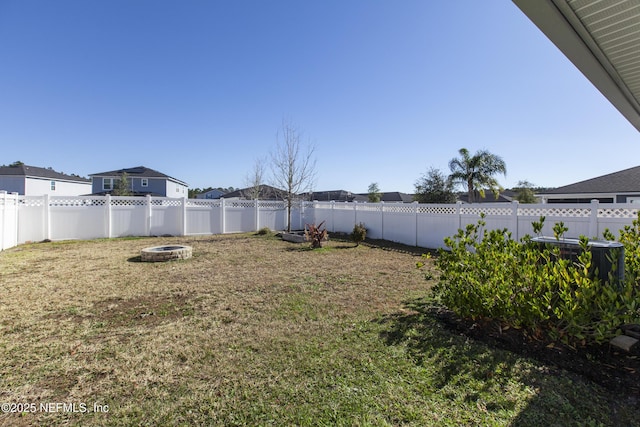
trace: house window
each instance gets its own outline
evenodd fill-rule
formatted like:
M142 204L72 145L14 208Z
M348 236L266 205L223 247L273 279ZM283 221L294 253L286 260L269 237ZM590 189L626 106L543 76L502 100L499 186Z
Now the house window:
M56 182L54 181L50 181L50 187L51 191L55 191L56 187Z
M148 187L148 179L146 178L142 178L141 181L141 186L144 187Z
M113 178L103 178L103 189L104 191L108 191L113 190Z

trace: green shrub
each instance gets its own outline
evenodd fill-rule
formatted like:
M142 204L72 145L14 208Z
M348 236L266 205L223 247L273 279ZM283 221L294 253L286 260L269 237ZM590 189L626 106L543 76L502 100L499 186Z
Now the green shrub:
M494 319L513 327L522 328L531 335L538 337L544 336L573 345L604 342L614 336L623 323L637 322L640 317L638 310L638 265L631 265L623 283L618 283L611 274L609 280L601 282L593 272L587 237L580 237L581 252L575 262L562 258L557 247L541 247L526 235L520 242L513 240L507 229L486 230L483 215L478 223L469 225L454 236L444 239L449 250L440 250L436 262L441 272L440 280L433 289L444 305L462 317ZM620 241L640 251L640 232L639 219L632 229L628 230ZM554 225L554 234L559 240L567 230L563 223ZM539 222L533 222L534 231L539 234L545 221L543 216Z
M273 235L273 234L272 230L268 227L264 227L260 229L259 229L256 234L258 235L265 236L269 236Z
M355 245L358 246L360 242L364 241L366 237L367 230L364 224L362 222L355 225L350 235L350 239L357 244Z

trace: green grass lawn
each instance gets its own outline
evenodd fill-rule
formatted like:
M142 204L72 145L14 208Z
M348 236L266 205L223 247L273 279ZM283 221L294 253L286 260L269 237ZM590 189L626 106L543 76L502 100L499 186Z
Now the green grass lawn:
M305 426L466 425L529 426L640 425L638 401L622 398L576 375L475 341L447 329L430 314L427 296L430 284L415 266L420 253L397 245L359 245L332 239L320 251L282 241L274 237L245 235L188 238L124 239L23 245L0 253L0 282L3 286L0 307L0 400L19 410L20 404L37 405L22 413L0 413L2 425L216 425ZM140 263L138 255L143 247L174 243L192 245L194 258L166 263ZM52 403L75 404L78 412L66 412L72 407L46 406Z

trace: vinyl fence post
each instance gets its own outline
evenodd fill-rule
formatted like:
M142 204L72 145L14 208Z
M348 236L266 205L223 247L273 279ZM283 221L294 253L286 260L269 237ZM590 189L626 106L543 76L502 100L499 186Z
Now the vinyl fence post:
M358 203L357 201L353 201L354 213L354 222L353 227L354 225L354 228L357 223L357 211Z
M415 245L417 248L418 244L418 218L419 206L418 201L414 201L413 204L414 204L415 216L415 223L414 221L415 227Z
M187 234L187 204L188 200L186 196L183 196L182 201L182 231L181 236L186 236Z
M598 219L599 200L595 199L592 199L590 208L591 210L590 214L589 231L589 237L597 239L599 234Z
M256 197L256 199L254 199L254 214L255 218L254 225L256 233L259 229L260 225L259 217L260 213L259 208L259 201Z
M0 195L2 195L3 202L0 208L0 214L2 217L2 221L0 225L1 229L0 230L0 251L5 250L5 241L6 237L4 233L6 229L7 201L7 191L0 191Z
M333 201L330 201L330 212L332 227L332 232L335 232L335 211L334 213L335 205L335 201L331 200ZM316 203L316 207L318 205L317 201Z
M106 237L111 239L112 235L112 223L111 200L111 196L112 195L108 194L105 197L105 209Z
M146 217L145 232L146 236L150 236L151 234L152 216L152 196L150 195L146 195Z
M462 224L461 211L462 203L461 201L457 201L456 204L456 214L458 218L458 229L460 229L462 228Z
M19 206L20 199L19 194L18 192L14 192L10 194L12 194L14 198L14 221L15 245L19 244L20 240L19 239L19 209L20 211ZM6 204L5 207L6 209Z
M514 237L515 235L515 240L519 240L520 239L518 227L518 211L519 203L517 200L513 200L512 203L512 225L511 229L513 234Z
M51 226L50 219L50 198L49 194L45 194L44 197L44 239L49 240L51 236L50 231Z
M225 199L221 197L220 210L220 220L221 234L225 234Z
M384 225L384 212L385 210L384 201L380 201L380 205L381 225L381 238L384 239L385 230Z

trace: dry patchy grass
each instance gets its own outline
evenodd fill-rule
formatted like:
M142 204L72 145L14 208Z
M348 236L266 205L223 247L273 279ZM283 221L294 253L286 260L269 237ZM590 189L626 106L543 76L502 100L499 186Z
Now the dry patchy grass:
M0 413L1 425L402 425L640 425L637 408L582 378L453 333L429 315L425 271L414 268L421 251L376 241L358 246L335 239L317 251L272 237L246 234L184 238L144 238L27 244L0 253L0 400L23 413ZM142 247L182 243L193 246L192 259L159 263L141 263L138 255ZM108 411L94 411L94 404L108 406ZM76 404L72 406L45 406L57 403Z
M171 420L207 405L207 418L224 423L219 414L232 414L244 388L264 387L290 372L270 372L262 357L289 347L289 342L310 342L398 308L402 299L427 287L421 273L414 269L415 256L398 251L386 251L374 246L353 247L350 243L331 241L320 251L270 238L243 235L185 238L127 239L29 244L0 253L3 294L0 313L2 327L0 401L13 403L84 402L90 410L83 414L53 413L3 415L10 425L60 422L134 424L139 420ZM160 263L141 263L138 254L146 246L181 243L193 246L193 259ZM94 403L109 405L108 414L90 413Z

